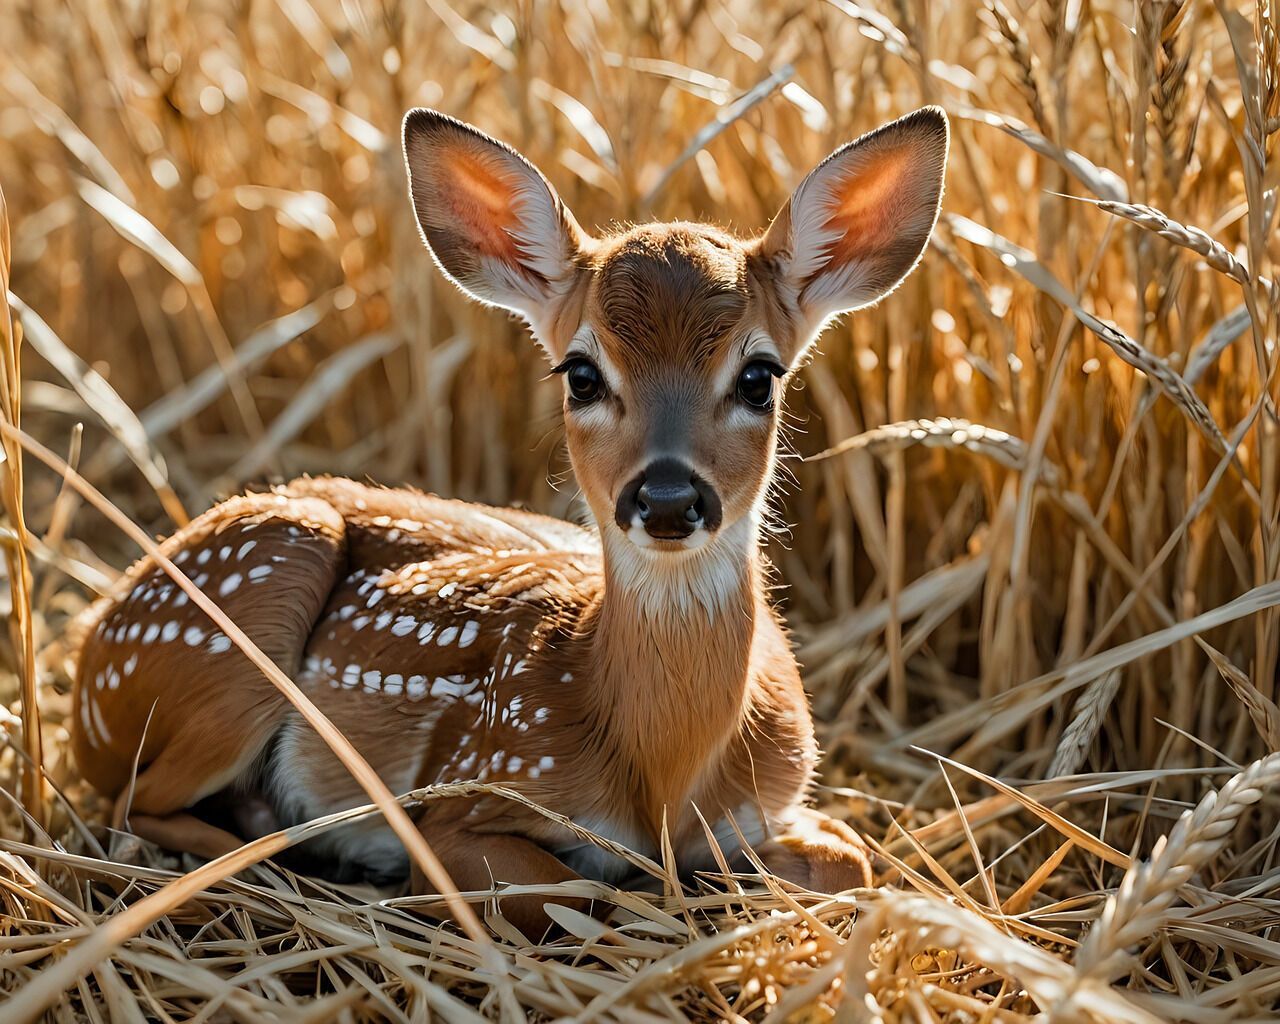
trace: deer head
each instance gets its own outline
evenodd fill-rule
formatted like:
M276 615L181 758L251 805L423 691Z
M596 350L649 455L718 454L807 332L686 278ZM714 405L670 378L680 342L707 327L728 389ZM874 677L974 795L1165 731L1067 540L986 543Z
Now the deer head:
M938 213L948 141L947 121L940 108L918 110L835 151L805 178L762 236L744 241L706 224L653 223L592 237L582 229L543 175L512 148L449 116L421 108L406 115L403 134L411 197L425 242L445 274L474 299L521 314L563 381L567 443L575 473L603 535L606 552L640 562L678 564L734 536L753 546L776 455L781 393L822 329L834 316L875 302L893 290L919 261Z

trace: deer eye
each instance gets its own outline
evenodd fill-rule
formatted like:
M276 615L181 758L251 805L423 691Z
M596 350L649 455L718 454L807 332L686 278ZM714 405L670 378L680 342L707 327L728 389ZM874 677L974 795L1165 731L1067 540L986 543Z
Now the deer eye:
M781 368L769 362L757 361L748 364L741 372L736 382L736 396L743 403L749 407L758 411L767 411L773 407L774 377L780 376Z
M553 372L565 375L571 398L576 402L583 404L592 403L604 395L604 382L599 370L593 363L584 358L574 358L556 367Z

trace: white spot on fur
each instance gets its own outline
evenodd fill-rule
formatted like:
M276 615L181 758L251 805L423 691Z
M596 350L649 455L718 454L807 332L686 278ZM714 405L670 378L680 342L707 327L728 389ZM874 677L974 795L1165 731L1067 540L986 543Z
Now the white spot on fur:
M109 743L111 738L110 733L106 726L97 702L92 700L88 702L91 714L95 732L100 738L103 744Z
M465 697L475 689L477 681L473 680L468 682L464 675L453 675L446 677L437 677L432 684L430 693L434 697Z
M419 675L414 675L409 677L406 683L406 694L413 700L420 700L427 695L429 691L428 686L428 680L425 676Z

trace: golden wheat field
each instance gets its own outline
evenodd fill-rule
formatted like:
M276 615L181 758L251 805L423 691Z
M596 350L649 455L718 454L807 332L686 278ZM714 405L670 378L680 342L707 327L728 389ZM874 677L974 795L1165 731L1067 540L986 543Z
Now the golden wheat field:
M0 8L0 233L5 631L0 656L0 1017L7 1021L715 1020L1055 1022L1274 1021L1280 1013L1280 421L1277 200L1280 196L1280 14L1264 0L558 0L10 0ZM470 304L430 265L407 201L398 124L409 106L435 106L510 142L541 167L584 225L700 218L747 236L761 230L807 171L842 142L928 102L943 106L953 129L942 214L922 265L892 297L831 327L787 398L787 453L769 549L825 753L816 803L859 830L880 854L877 887L833 896L752 874L706 875L685 886L654 862L655 891L613 893L605 921L565 911L547 940L530 947L492 904L481 936L414 914L395 893L324 883L271 864L260 844L208 867L120 834L71 759L68 622L156 538L235 490L322 471L578 518L582 510L564 452L560 389L517 321Z

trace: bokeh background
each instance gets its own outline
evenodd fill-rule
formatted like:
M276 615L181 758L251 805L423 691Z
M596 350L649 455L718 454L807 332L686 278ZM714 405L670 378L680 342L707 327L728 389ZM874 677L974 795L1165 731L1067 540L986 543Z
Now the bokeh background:
M1280 470L1275 400L1280 94L1275 7L1268 3L939 0L674 0L488 3L384 0L13 0L0 11L0 183L8 203L14 318L22 324L21 421L155 535L239 488L324 471L570 516L579 514L562 442L558 386L517 322L468 304L429 264L406 200L397 126L408 106L433 105L508 141L537 163L588 229L651 219L706 219L747 235L762 229L806 171L837 145L926 102L944 105L954 130L943 217L922 266L889 300L830 329L788 400L788 449L771 552L828 754L820 799L914 865L905 887L1007 926L1008 898L1041 929L1028 937L1065 959L1123 873L1053 819L1059 811L1121 851L1146 852L1206 792L1280 744L1276 691ZM64 622L138 552L52 472L30 462L25 487L47 767L91 821L98 809L67 762ZM1192 998L1269 959L1276 814L1238 816L1194 870L1209 903L1231 900L1248 947L1147 919L1146 968L1125 975L1132 987ZM946 813L996 791L921 751L939 753L1015 785L1081 774L966 830ZM963 997L1021 1013L1013 990L972 985ZM1275 981L1217 1002L1262 1013ZM927 858L905 832L939 820ZM924 999L940 1017L959 1010L932 991ZM734 1011L750 1015L768 1002L759 990Z

